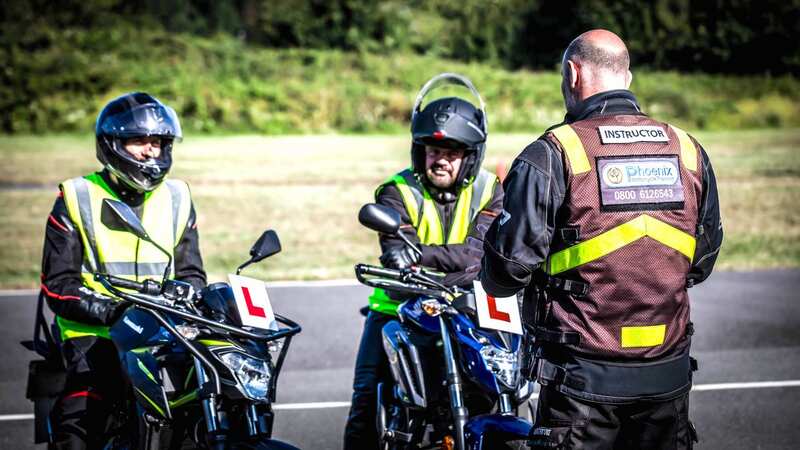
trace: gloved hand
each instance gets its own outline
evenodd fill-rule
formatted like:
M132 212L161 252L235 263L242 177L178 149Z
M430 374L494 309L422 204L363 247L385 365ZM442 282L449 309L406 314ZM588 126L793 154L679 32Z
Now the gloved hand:
M95 300L94 304L91 307L94 313L100 320L103 325L112 325L120 318L130 305L130 303L107 300L103 301Z
M380 260L381 264L386 268L399 269L405 269L417 264L421 257L409 247L405 246L397 246L389 249L381 255Z
M468 267L461 271L448 273L441 282L447 286L454 286L467 287L471 286L473 281L479 278L480 264L476 264Z

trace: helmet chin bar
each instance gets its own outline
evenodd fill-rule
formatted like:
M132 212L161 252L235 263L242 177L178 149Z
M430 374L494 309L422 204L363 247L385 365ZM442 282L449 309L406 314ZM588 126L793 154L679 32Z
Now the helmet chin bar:
M488 135L488 119L485 110L485 103L475 87L469 79L459 74L446 72L438 75L430 79L422 88L418 94L413 108L411 122L414 123L414 117L419 113L422 102L429 92L440 86L449 84L462 86L467 88L479 102L479 111L481 112L484 138Z

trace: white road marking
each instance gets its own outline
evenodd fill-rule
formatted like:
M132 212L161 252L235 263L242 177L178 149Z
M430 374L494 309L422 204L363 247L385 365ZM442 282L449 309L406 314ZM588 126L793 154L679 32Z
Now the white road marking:
M291 410L314 409L320 409L337 408L350 407L351 403L350 400L346 402L325 402L303 403L281 404L277 404L273 405L273 409L278 410Z
M14 421L31 420L35 419L33 414L11 414L9 415L0 415L0 421Z
M800 386L800 380L785 380L783 381L772 381L729 383L719 383L695 385L692 390L695 391L714 391L719 390L742 389L772 388L779 387L796 387ZM321 402L299 403L276 404L272 407L276 410L294 410L321 409L340 408L349 407L351 403L347 402ZM20 421L33 420L33 414L9 414L7 415L0 415L0 422L7 421Z
M703 384L694 386L692 390L695 391L712 391L719 390L742 389L768 388L777 387L795 387L800 386L800 380L787 380L783 381L774 381L752 382L730 383Z

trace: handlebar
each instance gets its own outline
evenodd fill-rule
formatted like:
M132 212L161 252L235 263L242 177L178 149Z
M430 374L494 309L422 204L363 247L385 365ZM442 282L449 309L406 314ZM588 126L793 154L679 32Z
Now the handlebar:
M279 315L275 315L277 321L289 327L275 331L269 331L265 333L248 331L242 328L214 321L204 317L169 306L160 304L153 301L120 291L118 287L134 289L146 295L153 295L141 290L147 291L149 282L141 283L104 274L96 274L95 279L101 283L107 290L117 297L148 309L169 313L188 320L200 323L215 329L225 331L241 337L269 342L299 333L302 329L299 324ZM118 280L124 282L117 285ZM152 283L160 287L157 282Z
M446 286L432 278L422 270L404 269L392 269L362 264L356 264L354 268L358 281L365 285L378 288L445 299L449 299L456 294L455 290Z
M101 279L105 279L112 285L119 288L128 289L147 295L154 296L161 294L162 287L160 283L154 280L147 279L143 282L139 282L107 274L99 273L94 275L95 281L99 281L102 283Z

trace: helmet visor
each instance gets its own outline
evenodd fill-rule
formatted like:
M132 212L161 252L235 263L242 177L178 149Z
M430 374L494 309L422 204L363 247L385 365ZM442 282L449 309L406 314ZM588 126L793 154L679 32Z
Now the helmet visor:
M98 133L117 137L123 139L140 136L159 136L178 141L182 140L182 132L177 115L173 109L162 104L148 103L149 104L138 105L132 108L107 117L99 125Z

